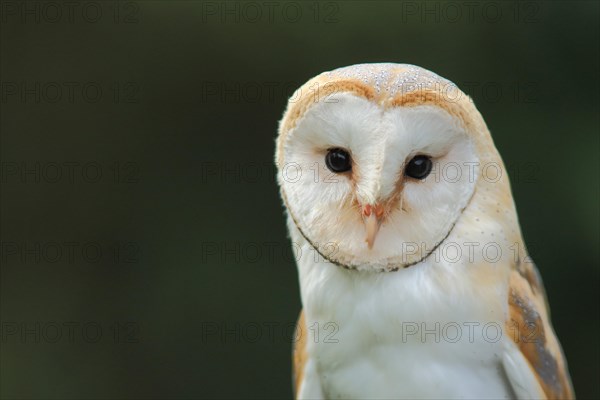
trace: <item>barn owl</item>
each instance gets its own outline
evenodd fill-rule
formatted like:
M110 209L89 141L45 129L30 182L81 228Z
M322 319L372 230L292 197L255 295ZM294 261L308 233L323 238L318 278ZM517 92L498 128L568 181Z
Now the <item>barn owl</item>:
M551 325L543 284L525 249L506 171L483 119L470 98L449 81L412 64L359 64L320 74L295 91L280 122L275 154L281 196L286 208L288 226L297 263L303 308L298 321L293 357L295 397L305 399L346 398L376 399L393 398L572 398L574 394L563 353Z

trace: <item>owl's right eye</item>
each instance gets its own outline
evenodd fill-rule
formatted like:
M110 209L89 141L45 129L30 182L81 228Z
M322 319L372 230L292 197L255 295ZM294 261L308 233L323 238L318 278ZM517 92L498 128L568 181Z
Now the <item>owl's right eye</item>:
M339 148L333 148L328 150L328 152L325 158L326 166L333 172L338 173L345 172L351 169L351 159L350 154L346 150Z

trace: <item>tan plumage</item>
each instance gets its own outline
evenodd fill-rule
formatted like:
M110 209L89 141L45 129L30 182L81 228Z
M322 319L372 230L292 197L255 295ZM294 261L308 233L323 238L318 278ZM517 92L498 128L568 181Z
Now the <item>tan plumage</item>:
M306 348L307 332L303 312L301 312L296 327L295 339L293 347L293 364L292 377L294 393L294 397L297 398L300 385L302 381L304 368L307 358Z
M510 278L508 299L509 303L509 317L506 322L506 331L511 337L527 360L547 399L566 399L575 398L563 354L550 322L549 311L546 300L544 288L534 263L518 262L511 273ZM518 331L515 327L519 327Z

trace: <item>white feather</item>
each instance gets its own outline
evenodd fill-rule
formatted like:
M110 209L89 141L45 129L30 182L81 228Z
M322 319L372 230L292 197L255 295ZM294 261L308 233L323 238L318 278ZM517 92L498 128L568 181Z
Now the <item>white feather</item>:
M517 399L523 400L530 399L542 399L546 397L542 389L534 375L528 362L523 355L514 342L507 340L505 343L505 348L502 360L505 371L515 393Z

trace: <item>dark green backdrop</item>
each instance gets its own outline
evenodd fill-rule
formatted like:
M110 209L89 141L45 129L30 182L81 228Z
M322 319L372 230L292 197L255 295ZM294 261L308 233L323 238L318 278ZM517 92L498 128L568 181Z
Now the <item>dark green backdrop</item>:
M546 283L554 325L565 351L578 397L599 397L598 297L599 145L598 129L599 11L598 2L366 2L238 2L156 1L22 2L0 1L1 159L1 234L2 238L0 395L4 398L276 398L291 397L290 330L300 308L298 284L272 168L277 123L294 88L319 72L355 63L388 61L414 63L450 79L471 95L484 116L509 169L524 236Z

